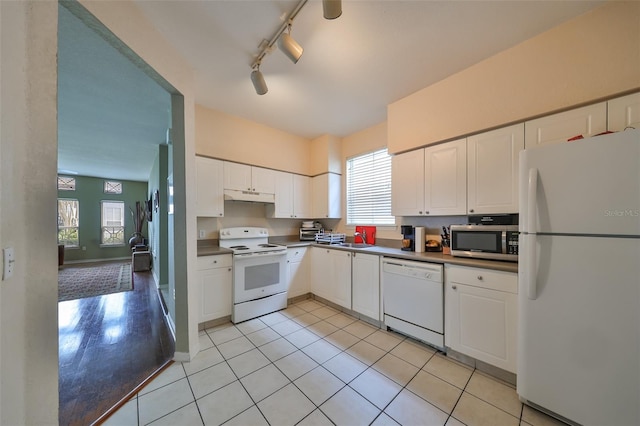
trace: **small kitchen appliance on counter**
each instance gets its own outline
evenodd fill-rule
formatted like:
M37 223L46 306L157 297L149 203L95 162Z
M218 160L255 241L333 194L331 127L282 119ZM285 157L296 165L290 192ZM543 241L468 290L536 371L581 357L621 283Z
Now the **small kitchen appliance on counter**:
M314 241L317 234L323 233L324 229L322 224L317 221L303 221L300 230L300 241Z
M518 262L519 243L518 215L487 215L485 216L469 216L470 225L451 225L450 229L451 247L451 256Z
M403 236L402 242L402 246L401 250L406 251L415 251L415 234L414 227L409 225L401 225L401 232Z

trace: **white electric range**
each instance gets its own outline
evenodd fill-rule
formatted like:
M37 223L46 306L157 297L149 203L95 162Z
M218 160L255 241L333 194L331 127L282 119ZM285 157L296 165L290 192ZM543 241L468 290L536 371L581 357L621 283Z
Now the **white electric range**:
M287 304L286 259L287 247L268 243L268 229L256 227L234 227L220 229L219 246L233 250L233 298L232 323L238 323L285 308Z

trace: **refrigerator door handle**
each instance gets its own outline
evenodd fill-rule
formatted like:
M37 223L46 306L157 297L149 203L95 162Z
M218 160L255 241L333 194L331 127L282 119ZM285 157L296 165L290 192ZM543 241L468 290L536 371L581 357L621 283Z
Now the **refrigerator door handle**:
M527 215L527 234L535 234L537 231L536 227L537 199L537 190L538 172L537 168L532 168L529 170L528 183L528 190L527 194L528 198Z
M537 276L536 271L537 267L536 248L536 236L537 190L538 170L534 168L529 169L528 184L527 228L528 234L526 251L527 255L525 261L525 286L527 293L527 297L531 300L537 299Z

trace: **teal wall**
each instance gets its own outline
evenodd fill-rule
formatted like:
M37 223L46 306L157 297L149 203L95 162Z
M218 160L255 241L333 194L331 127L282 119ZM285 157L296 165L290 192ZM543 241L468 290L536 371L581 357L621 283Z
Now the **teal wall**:
M168 249L167 210L166 193L168 166L168 145L159 145L157 154L149 178L148 189L149 187L149 198L152 199L154 192L158 191L160 198L158 210L153 212L152 222L148 224L150 248L153 258L153 271L156 282L160 287L168 287Z
M76 182L76 191L58 191L58 198L75 199L79 200L79 248L66 248L64 256L65 263L72 261L93 260L101 260L126 257L132 255L127 241L134 231L129 206L134 210L136 201L143 201L148 199L148 186L147 182L128 181L112 179L108 179L122 182L123 188L122 194L105 194L103 188L105 179L81 176L75 176ZM101 225L101 204L102 200L116 200L125 202L125 238L126 242L124 246L100 247ZM147 221L143 228L143 235L148 238Z

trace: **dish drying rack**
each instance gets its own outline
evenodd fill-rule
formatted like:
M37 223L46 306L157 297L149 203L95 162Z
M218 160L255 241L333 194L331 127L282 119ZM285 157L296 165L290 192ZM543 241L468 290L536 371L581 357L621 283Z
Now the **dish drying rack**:
M315 240L317 243L328 244L335 244L344 243L346 238L346 234L342 233L328 233L323 232L315 234Z

